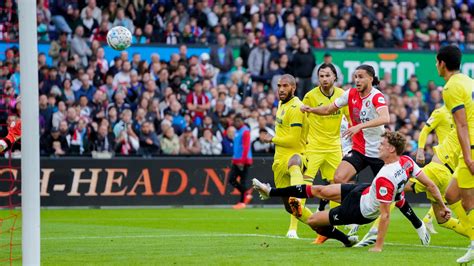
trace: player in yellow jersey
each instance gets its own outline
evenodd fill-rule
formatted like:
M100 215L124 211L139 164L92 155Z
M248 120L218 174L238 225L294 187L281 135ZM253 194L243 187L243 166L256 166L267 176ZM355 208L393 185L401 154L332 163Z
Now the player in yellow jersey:
M305 114L302 113L300 109L303 104L299 98L295 96L296 84L295 78L291 75L286 74L281 76L278 82L278 93L280 102L276 113L275 132L275 136L266 135L262 141L275 144L274 162L272 168L274 175L275 186L279 188L294 185L305 184L303 177L303 170L306 164L305 151L306 142L308 129L308 125ZM313 214L308 208L304 207L304 203L294 198L282 198L286 209L289 213L298 215L297 219L307 224L307 219Z
M427 138L429 133L434 130L438 140L438 143L442 143L448 134L454 129L454 125L452 116L448 109L443 105L432 112L424 127L422 129L419 136L418 144L418 148L416 156L416 162L422 165L425 163L425 146ZM425 216L422 221L426 224L427 229L433 234L437 233L434 228L432 220L434 213L433 207L429 211ZM449 182L450 176L444 176L442 177L447 178L447 182ZM446 187L442 190L443 196L446 189ZM415 190L416 193L423 192L420 190ZM421 187L414 187L417 189ZM443 188L437 187L441 190ZM412 180L415 182L417 180Z
M321 116L310 113L307 114L309 127L308 136L308 142L306 148L306 154L308 162L307 168L304 174L304 180L310 184L319 170L323 181L327 184L333 184L335 172L342 160L342 153L340 132L341 130L341 122L344 114L349 121L349 114L347 106L346 106L327 116ZM308 106L325 106L333 104L335 100L344 94L344 90L333 85L337 80L337 72L333 64L322 63L317 71L320 85L307 93L303 99L303 103ZM322 212L329 201L321 198L318 210ZM318 236L315 243L320 244L324 242L328 237ZM340 204L331 201L330 206L333 208Z
M446 106L453 116L458 139L462 153L452 179L448 187L446 194L446 199L450 202L454 202L460 198L468 220L464 223L471 241L470 247L464 256L460 257L457 261L459 263L465 263L474 260L474 232L473 228L474 222L474 185L474 163L473 159L474 155L473 149L474 139L474 104L473 100L474 80L460 72L460 68L462 55L460 49L452 45L448 45L440 49L436 57L436 66L439 74L446 82L443 91L442 96Z

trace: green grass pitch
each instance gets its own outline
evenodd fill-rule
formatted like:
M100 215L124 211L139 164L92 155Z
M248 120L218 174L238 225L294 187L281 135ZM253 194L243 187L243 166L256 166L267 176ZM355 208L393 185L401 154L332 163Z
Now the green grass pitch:
M443 265L456 265L455 260L464 254L470 241L443 228L437 227L439 234L433 235L430 248L421 246L415 231L408 222L397 210L393 211L384 250L381 254L368 253L368 248L344 248L339 242L329 241L322 245L310 244L315 235L306 225L300 223L298 240L284 238L289 222L289 217L282 208L251 208L240 210L217 208L173 208L169 209L85 209L41 210L41 253L43 265L244 265ZM8 248L2 247L0 254L0 259L7 258ZM426 209L416 208L417 213L422 216ZM360 231L360 238L368 229L367 225ZM1 234L3 244L8 234ZM18 253L21 248L15 247L14 253ZM21 238L17 232L13 238ZM2 230L9 226L3 223Z

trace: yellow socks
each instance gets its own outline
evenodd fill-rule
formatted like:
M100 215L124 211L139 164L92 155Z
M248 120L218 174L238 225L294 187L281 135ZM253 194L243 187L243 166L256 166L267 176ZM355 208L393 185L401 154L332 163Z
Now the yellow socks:
M289 168L290 177L290 181L291 185L307 184L311 185L312 184L308 182L304 182L303 175L299 166L295 165L294 165ZM302 222L306 224L308 219L312 214L311 210L305 206L306 199L300 199L301 204L302 208L302 216L297 219L301 221ZM293 220L291 220L290 224L290 228L291 228L291 224Z
M299 220L294 216L292 215L290 215L290 221L289 230L292 230L297 231L298 225Z
M468 233L466 229L459 221L459 220L454 218L450 218L449 220L444 223L438 225L440 225L440 226L454 231L457 233L466 237L469 237Z

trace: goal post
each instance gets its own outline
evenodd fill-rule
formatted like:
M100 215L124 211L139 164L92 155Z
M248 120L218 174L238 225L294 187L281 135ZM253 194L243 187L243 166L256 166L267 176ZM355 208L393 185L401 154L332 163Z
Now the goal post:
M21 102L22 136L21 140L22 144L21 158L22 194L22 200L21 204L22 212L22 261L23 265L40 265L40 186L39 136L38 81L38 63L37 38L36 1L28 0L18 0L19 32L20 68Z

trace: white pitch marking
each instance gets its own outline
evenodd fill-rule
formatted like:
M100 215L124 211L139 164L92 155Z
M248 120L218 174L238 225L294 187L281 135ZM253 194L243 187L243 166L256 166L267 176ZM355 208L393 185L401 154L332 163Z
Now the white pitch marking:
M257 234L165 234L163 235L139 235L117 236L87 236L65 237L44 237L40 239L45 240L76 240L99 239L115 239L148 238L177 238L184 237L182 238L197 237L265 237L279 239L288 239L284 236L275 235ZM405 246L414 247L433 248L441 249L458 250L465 250L468 248L444 246L432 245L428 246L424 246L420 244L411 244L395 243L385 242L386 245L395 246ZM313 241L313 238L300 238L295 240Z

